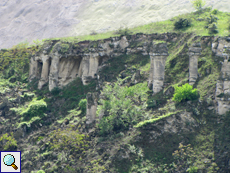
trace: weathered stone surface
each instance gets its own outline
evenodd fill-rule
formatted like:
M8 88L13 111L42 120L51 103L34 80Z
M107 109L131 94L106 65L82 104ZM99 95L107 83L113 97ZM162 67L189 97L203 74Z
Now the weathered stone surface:
M150 72L148 84L149 88L152 88L150 87L152 84L153 93L156 93L162 90L163 89L164 77L165 66L165 62L167 58L168 54L167 44L165 43L159 43L161 44L153 45L152 51L154 51L150 53L151 64L150 67Z
M223 61L221 61L222 66L221 69L221 73L220 80L217 82L216 87L215 99L217 103L217 109L216 107L217 113L221 115L227 113L225 112L230 111L230 62L229 60L230 52L226 51L227 50L230 48L230 43L226 40L228 39L221 38L217 38L214 40L216 40L212 45L212 50L215 54L215 55L223 58ZM217 97L221 95L224 97Z
M98 94L96 93L88 93L86 99L87 97L87 103L86 118L86 124L90 124L94 122L96 120L96 116L97 104Z
M192 85L195 83L198 77L198 58L202 50L200 46L202 45L199 43L194 43L192 48L191 46L189 49L188 55L189 53L189 84Z

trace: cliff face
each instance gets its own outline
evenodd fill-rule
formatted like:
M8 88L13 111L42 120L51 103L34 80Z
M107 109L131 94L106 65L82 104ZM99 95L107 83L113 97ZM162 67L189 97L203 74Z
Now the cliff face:
M135 54L139 53L150 56L150 70L148 82L148 87L153 89L153 93L157 93L163 90L165 74L165 61L169 55L167 45L166 43L154 43L154 40L158 39L168 42L178 39L176 34L164 34L160 35L154 34L150 35L140 34L135 35L118 37L102 40L92 42L86 41L75 44L64 43L55 41L45 44L41 50L35 55L31 57L29 79L31 81L35 78L39 79L38 88L41 89L47 82L49 86L50 91L56 87L61 88L71 82L77 77L81 78L83 84L86 85L93 79L101 78L98 74L99 69L102 68L105 62L113 57L125 54ZM216 109L219 114L223 114L230 109L230 100L229 96L230 92L230 77L229 79L230 71L229 51L230 47L229 38L212 38L212 44L211 48L215 56L220 58L221 62L216 62L222 64L221 73L222 74L216 85L216 91L215 98L217 102L217 107ZM188 50L189 60L189 84L191 85L195 84L198 78L198 61L200 58L202 50L200 42L191 44Z

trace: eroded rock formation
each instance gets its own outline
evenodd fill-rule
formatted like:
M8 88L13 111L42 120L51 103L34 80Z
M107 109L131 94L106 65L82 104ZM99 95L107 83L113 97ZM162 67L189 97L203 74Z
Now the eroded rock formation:
M157 45L151 43L154 39L171 40L176 38L176 34L161 34L163 35L153 34L148 35L142 34L137 34L128 37L124 36L111 38L97 41L85 41L74 44L66 43L59 41L51 41L44 44L43 48L32 57L30 61L30 67L29 80L32 81L32 79L37 78L39 81L38 88L41 89L44 85L48 83L50 91L56 87L60 88L66 85L72 81L77 77L81 78L84 85L88 84L92 79L98 77L97 74L99 68L100 70L101 65L110 58L124 54L139 53L146 55L150 54L152 63L151 68L150 77L151 75L151 81L154 81L154 92L158 92L162 89L164 76L164 71L165 61L168 55L166 43ZM153 50L149 53L150 48Z
M166 43L161 43L159 44L153 45L152 49L149 55L150 55L151 63L150 68L150 72L149 81L148 85L152 85L153 93L156 93L162 90L163 88L164 80L165 62L168 56L168 52L167 45Z
M215 99L217 102L217 113L221 115L226 113L226 112L230 110L230 38L218 38L212 45L212 50L216 55L216 56L221 58L223 60L219 62L222 64L221 71L221 75L218 81L217 80L216 88Z
M96 93L88 93L86 98L87 98L86 118L87 120L86 119L86 124L90 124L94 122L96 119L97 103L98 98L98 94Z
M194 43L189 49L189 84L192 85L196 82L198 75L198 59L200 55L202 50L201 45L200 43Z

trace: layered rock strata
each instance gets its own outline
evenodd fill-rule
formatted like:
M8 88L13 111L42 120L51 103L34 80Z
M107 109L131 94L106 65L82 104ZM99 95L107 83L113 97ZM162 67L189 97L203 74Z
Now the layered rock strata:
M189 84L192 85L195 83L198 77L198 59L200 55L202 50L201 45L200 43L195 43L192 45L193 46L189 48L189 53L188 51L189 57Z
M151 62L150 68L150 72L148 85L150 86L152 85L153 94L158 92L162 90L163 88L164 80L165 62L168 56L168 52L167 45L166 43L162 43L154 45L153 46L151 52L149 53Z
M216 38L216 41L212 43L212 50L215 55L221 59L223 60L221 61L220 62L222 65L221 70L221 74L218 81L217 80L216 88L215 99L217 102L217 113L221 115L225 114L228 111L230 111L230 38Z

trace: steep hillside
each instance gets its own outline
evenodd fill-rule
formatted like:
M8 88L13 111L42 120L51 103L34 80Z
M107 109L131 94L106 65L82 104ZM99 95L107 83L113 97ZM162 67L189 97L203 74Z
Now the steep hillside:
M176 172L215 172L226 173L230 171L230 110L230 59L230 40L227 20L230 14L208 8L202 11L184 15L161 23L142 26L136 28L117 31L112 37L105 38L109 35L100 34L93 36L87 36L88 40L77 41L73 38L53 39L48 39L42 43L28 47L28 44L20 44L10 49L0 49L0 150L9 151L22 151L22 172L70 173L103 172L121 173ZM154 28L158 28L162 33L154 33Z
M1 17L0 20L0 48L9 48L21 42L26 42L33 43L33 40L40 40L49 38L86 35L90 34L99 33L110 32L120 28L127 27L129 28L154 22L164 21L180 14L183 14L191 12L195 10L189 0L168 0L164 1L154 0L109 0L111 1L103 0L54 0L56 1L48 0L1 0L0 5L0 13ZM229 12L230 6L228 0L207 0L206 5L222 11Z

